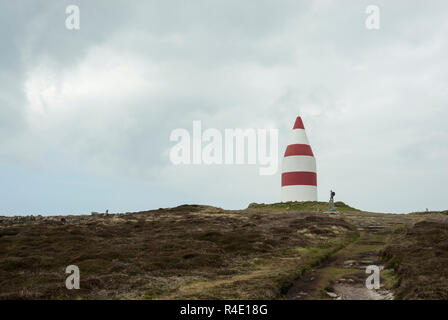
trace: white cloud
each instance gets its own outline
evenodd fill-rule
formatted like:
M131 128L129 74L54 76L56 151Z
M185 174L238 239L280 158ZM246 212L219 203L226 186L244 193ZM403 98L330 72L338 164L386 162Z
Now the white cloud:
M15 118L27 120L13 132L2 121L0 133L8 131L9 138L0 141L2 161L47 171L56 166L62 170L112 177L130 178L171 192L158 197L168 203L178 198L179 202L197 201L229 207L241 207L252 201L273 202L279 199L280 176L259 177L257 166L172 166L168 156L170 131L179 127L189 129L193 120L202 120L204 127L225 128L258 128L275 127L280 129L280 146L284 147L296 114L302 114L317 159L320 200L327 200L327 190L335 188L338 199L369 210L401 211L444 206L442 191L448 177L446 148L448 137L446 122L448 94L446 20L444 16L445 2L411 6L406 2L378 2L382 16L382 28L376 31L369 31L364 28L365 5L359 2L342 7L330 1L316 1L299 4L295 1L273 2L257 2L257 10L250 3L228 2L213 5L207 2L189 5L141 4L125 9L102 2L99 6L106 14L96 22L93 13L97 6L89 1L81 4L82 23L80 32L75 34L56 28L49 22L56 13L54 9L32 18L32 23L18 30L17 39L24 38L24 44L16 49L16 55L25 58L9 67L0 80L12 78L9 74L24 72L16 81L23 89L24 105L17 105ZM0 89L0 98L15 102L8 91ZM9 106L0 113L11 118ZM4 59L11 59L15 56L8 52Z

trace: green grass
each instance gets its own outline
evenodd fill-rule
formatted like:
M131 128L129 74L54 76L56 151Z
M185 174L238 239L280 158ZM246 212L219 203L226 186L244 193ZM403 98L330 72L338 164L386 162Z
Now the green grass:
M328 202L308 201L304 201L302 202L287 202L268 204L260 203L262 204L255 203L251 203L248 208L257 209L268 209L291 210L298 211L319 212L323 212L328 210ZM341 201L337 201L339 202L335 202L335 209L338 211L361 211L348 205Z
M385 269L381 271L381 284L384 285L384 288L390 290L394 288L398 283L398 278L393 269Z
M226 277L222 277L214 279L199 279L195 281L189 281L182 283L178 289L173 291L166 295L158 296L157 299L275 299L285 295L293 283L312 269L320 265L336 252L340 250L356 239L356 234L349 234L340 238L335 238L328 242L322 247L299 247L287 249L277 253L277 255L268 255L263 258L256 258L249 260L245 266L240 268L236 274ZM147 295L143 298L154 298L154 296Z

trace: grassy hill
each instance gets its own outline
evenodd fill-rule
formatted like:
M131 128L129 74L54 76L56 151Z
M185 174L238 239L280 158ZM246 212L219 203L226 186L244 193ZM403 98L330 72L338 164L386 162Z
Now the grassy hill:
M328 202L308 201L302 202L285 202L269 204L265 204L251 203L248 208L257 209L273 209L277 210L281 209L288 210L300 211L315 212L324 212L328 210ZM338 211L351 211L349 212L358 211L362 211L349 206L341 201L337 201L339 202L335 202L335 209Z
M412 245L420 240L412 232L396 233L400 230L411 230L416 222L425 221L428 217L424 215L390 215L361 212L341 202L336 203L338 215L324 213L328 204L320 202L301 203L251 204L246 210L226 210L210 206L188 205L171 208L122 214L44 217L0 218L0 299L279 299L290 298L291 289L299 286L308 299L330 298L324 293L334 289L341 277L352 277L353 281L363 283L364 271L358 268L346 267L346 260L362 261L367 256L381 256L389 268L384 279L389 289L398 291L398 297L421 298L417 293L409 295L400 293L417 292L408 279L418 278L422 271L406 267L407 262L420 263L418 254L410 260L406 256L412 256ZM432 213L431 218L443 227L438 228L441 237L429 237L421 249L438 246L431 263L440 267L433 274L433 280L444 277L448 265L445 261L448 249L442 240L447 225L440 222L442 214ZM69 290L65 288L65 267L77 264L81 273L81 290ZM424 297L440 298L447 296L444 290L426 292ZM307 287L300 287L300 280L307 277L314 280L307 281ZM420 228L419 232L433 233L433 229ZM399 249L405 243L409 244L404 251Z
M393 234L390 242L381 253L382 257L386 264L386 267L393 270L397 277L397 282L395 288L397 298L402 299L448 299L448 219L435 218L431 218L418 222L411 226L404 227L396 230Z

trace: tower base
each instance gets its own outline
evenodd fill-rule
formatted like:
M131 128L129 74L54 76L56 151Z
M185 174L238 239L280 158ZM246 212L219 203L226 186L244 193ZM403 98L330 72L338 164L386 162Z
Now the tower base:
M281 190L281 202L297 201L301 202L302 201L317 201L317 187L308 185L292 185L288 186L283 186Z

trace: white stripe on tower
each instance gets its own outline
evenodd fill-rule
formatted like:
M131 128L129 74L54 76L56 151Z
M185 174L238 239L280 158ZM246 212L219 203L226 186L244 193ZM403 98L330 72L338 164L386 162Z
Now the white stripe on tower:
M309 145L308 139L306 133L304 129L298 129L293 129L289 139L289 144L302 144Z
M317 201L317 186L316 163L311 147L309 144L303 123L300 115L296 120L294 125L289 144L286 149L283 160L282 171L282 193L282 202L293 201Z
M282 172L305 171L312 172L316 172L316 162L314 157L310 156L291 156L287 157L284 157L283 161Z

